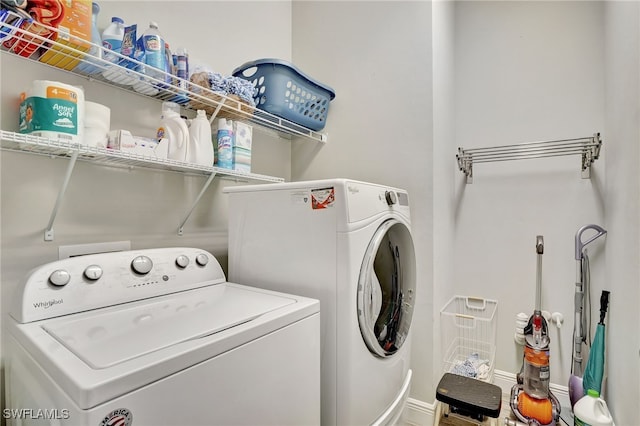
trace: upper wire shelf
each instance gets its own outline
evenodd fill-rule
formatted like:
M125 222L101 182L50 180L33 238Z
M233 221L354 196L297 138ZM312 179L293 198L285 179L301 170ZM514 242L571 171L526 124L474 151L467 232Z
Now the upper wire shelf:
M35 21L27 20L9 11L0 21L0 48L4 54L12 54L27 60L39 62L97 82L105 84L158 100L175 102L188 109L205 109L210 116L210 122L217 116L246 121L273 131L284 137L298 136L325 143L327 139L327 134L314 131L254 107L238 98L213 91L155 68L152 76L138 71L145 69L145 64L47 25ZM12 16L16 21L7 20L6 16Z
M581 155L581 178L590 178L590 168L594 161L599 158L600 151L602 144L600 133L596 133L590 137L534 142L491 147L467 149L459 147L456 157L459 168L465 175L467 183L473 183L473 163L481 163L527 159L574 155Z

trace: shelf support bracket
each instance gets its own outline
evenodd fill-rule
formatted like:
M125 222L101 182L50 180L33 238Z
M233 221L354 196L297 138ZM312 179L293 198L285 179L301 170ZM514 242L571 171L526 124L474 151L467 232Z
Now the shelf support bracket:
M56 217L61 205L73 171L77 159L79 154L79 150L75 149L73 152L69 163L67 167L66 173L62 184L59 191L57 199L52 212L47 226L45 230L44 237L45 241L54 241L54 234L53 225L55 221Z
M209 120L210 125L213 125L213 123L220 110L224 104L225 103L225 99L223 99L217 106L215 110L212 114Z
M178 235L181 236L183 235L183 228L193 212L195 208L206 191L210 185L217 173L214 171L209 176L203 187L197 196L189 211L186 214L182 220L178 229Z

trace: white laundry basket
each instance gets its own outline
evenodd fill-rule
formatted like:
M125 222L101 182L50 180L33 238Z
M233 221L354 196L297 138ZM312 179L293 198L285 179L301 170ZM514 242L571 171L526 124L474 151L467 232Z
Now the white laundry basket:
M493 377L497 332L497 301L475 297L459 296L453 296L440 312L441 331L441 347L444 355L443 360L443 372L463 375L490 382Z

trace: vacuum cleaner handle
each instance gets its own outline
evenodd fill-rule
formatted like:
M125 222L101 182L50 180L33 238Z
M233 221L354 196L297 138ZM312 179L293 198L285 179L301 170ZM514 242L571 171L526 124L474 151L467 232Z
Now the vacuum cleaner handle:
M589 224L582 227L578 230L575 236L575 260L581 260L584 247L596 239L603 235L607 233L607 231L601 227L597 225L593 224ZM595 230L597 233L586 241L582 243L582 233L589 229Z

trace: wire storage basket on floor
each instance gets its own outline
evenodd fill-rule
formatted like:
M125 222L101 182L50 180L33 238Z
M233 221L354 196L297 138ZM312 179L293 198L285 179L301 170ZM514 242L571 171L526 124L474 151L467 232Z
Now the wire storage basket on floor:
M440 312L443 359L443 372L456 374L481 380L491 382L493 376L497 334L497 301L482 298L462 296L453 296Z

